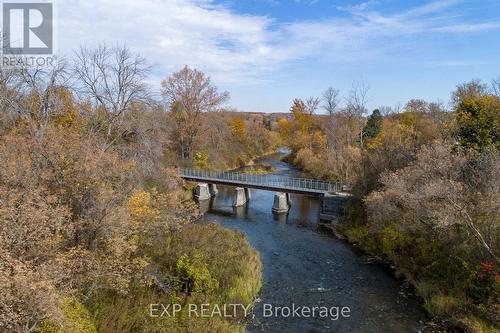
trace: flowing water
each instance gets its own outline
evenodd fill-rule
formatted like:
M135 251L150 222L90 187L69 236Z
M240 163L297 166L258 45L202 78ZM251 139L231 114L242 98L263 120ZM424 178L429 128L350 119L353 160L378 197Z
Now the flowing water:
M263 286L251 320L246 328L251 332L282 332L286 333L301 332L375 332L388 333L419 332L424 330L425 316L416 298L385 268L375 263L348 244L325 233L318 227L319 219L319 199L300 195L292 195L292 206L288 216L275 216L271 211L275 193L258 190L251 190L251 199L246 207L233 209L232 204L234 188L219 186L219 193L211 203L204 220L214 221L227 228L236 229L242 232L254 248L259 251L263 265ZM293 315L278 308L278 316L270 316L269 307L287 307L293 310L293 305L297 307L325 307L332 310L328 315L316 313L314 317L306 312ZM260 161L273 165L277 170L275 174L299 177L300 172L284 162L280 161L281 155L277 154ZM336 316L336 311L348 307L350 312L344 311L345 316Z

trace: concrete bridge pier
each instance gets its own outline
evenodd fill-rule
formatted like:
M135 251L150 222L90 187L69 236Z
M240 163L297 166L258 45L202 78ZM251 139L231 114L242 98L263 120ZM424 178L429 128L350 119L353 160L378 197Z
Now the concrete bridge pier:
M247 203L246 190L245 188L237 187L235 189L235 194L233 200L233 207L238 207L243 206Z
M200 200L198 201L200 212L204 214L208 212L210 210L211 206L211 200Z
M216 196L218 193L217 185L215 184L209 184L209 191L211 196Z
M198 183L195 190L195 198L199 201L209 200L211 197L210 191L209 189L209 185L205 183Z
M215 196L218 194L218 190L216 184L215 184L198 183L195 190L195 198L199 201L209 200L210 198Z
M273 213L282 214L286 214L288 213L290 208L289 201L289 194L279 192L275 194L273 207L272 209Z
M245 188L244 191L245 189L245 196L247 201L250 201L251 197L251 193L249 188Z

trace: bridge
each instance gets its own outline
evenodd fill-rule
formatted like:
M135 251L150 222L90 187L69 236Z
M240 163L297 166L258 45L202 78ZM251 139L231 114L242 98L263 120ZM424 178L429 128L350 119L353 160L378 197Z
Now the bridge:
M290 177L278 175L254 175L237 172L223 171L212 171L186 168L180 170L180 176L184 179L188 181L198 182L195 192L195 197L200 201L209 199L217 194L217 189L216 185L224 185L236 187L235 196L232 205L236 207L245 205L250 199L250 191L247 189L256 189L277 192L274 199L273 212L278 213L288 213L291 204L290 193L315 196L319 197L323 201L322 216L328 216L328 209L337 204L333 204L334 199L339 197L343 187L341 183L324 181L312 179Z
M205 182L211 184L216 184L258 189L272 191L311 195L323 195L326 193L334 193L341 192L342 188L342 184L335 182L327 182L318 180L301 178L296 178L277 175L255 175L236 172L212 171L192 169L181 169L181 177L186 180L200 182Z

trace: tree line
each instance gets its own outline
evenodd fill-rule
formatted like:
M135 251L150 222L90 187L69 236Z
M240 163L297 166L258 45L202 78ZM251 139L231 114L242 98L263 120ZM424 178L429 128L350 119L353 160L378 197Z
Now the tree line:
M180 332L205 331L233 332L241 329L241 314L236 318L195 319L182 315L178 318L152 318L147 315L149 303L250 303L260 288L261 266L259 257L241 234L210 224L191 223L200 217L174 167L185 165L200 167L234 167L269 149L270 131L261 123L234 126L234 117L222 111L229 94L217 90L206 74L186 66L162 82L163 99L157 99L145 81L152 71L145 59L126 48L102 45L96 48L81 47L71 61L60 60L56 67L44 68L24 67L0 69L0 241L0 332ZM239 136L240 141L231 147L232 142L221 144L225 137ZM254 136L261 138L261 145L248 145ZM205 114L214 112L213 120Z
M368 90L364 85L355 85L342 101L337 89L328 88L320 99L294 100L291 109L292 119L281 119L278 124L279 137L293 150L289 160L314 177L344 181L350 186L353 195L338 231L382 261L395 266L398 274L410 281L424 301L424 306L434 318L447 321L449 325L470 332L492 332L499 328L500 280L499 270L500 242L500 166L499 159L500 137L500 78L488 84L475 80L459 85L452 94L450 105L417 99L410 100L404 107L380 107L369 114L366 107ZM321 106L323 114L314 114Z

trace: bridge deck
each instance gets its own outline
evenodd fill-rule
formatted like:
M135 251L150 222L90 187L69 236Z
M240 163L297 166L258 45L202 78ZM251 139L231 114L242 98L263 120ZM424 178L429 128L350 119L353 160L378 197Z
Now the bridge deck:
M254 175L236 172L211 171L191 169L181 169L181 177L186 180L203 182L215 184L236 186L241 187L281 192L316 195L323 195L327 193L336 193L341 191L342 187L340 183L323 181L311 179L287 177L276 175Z

